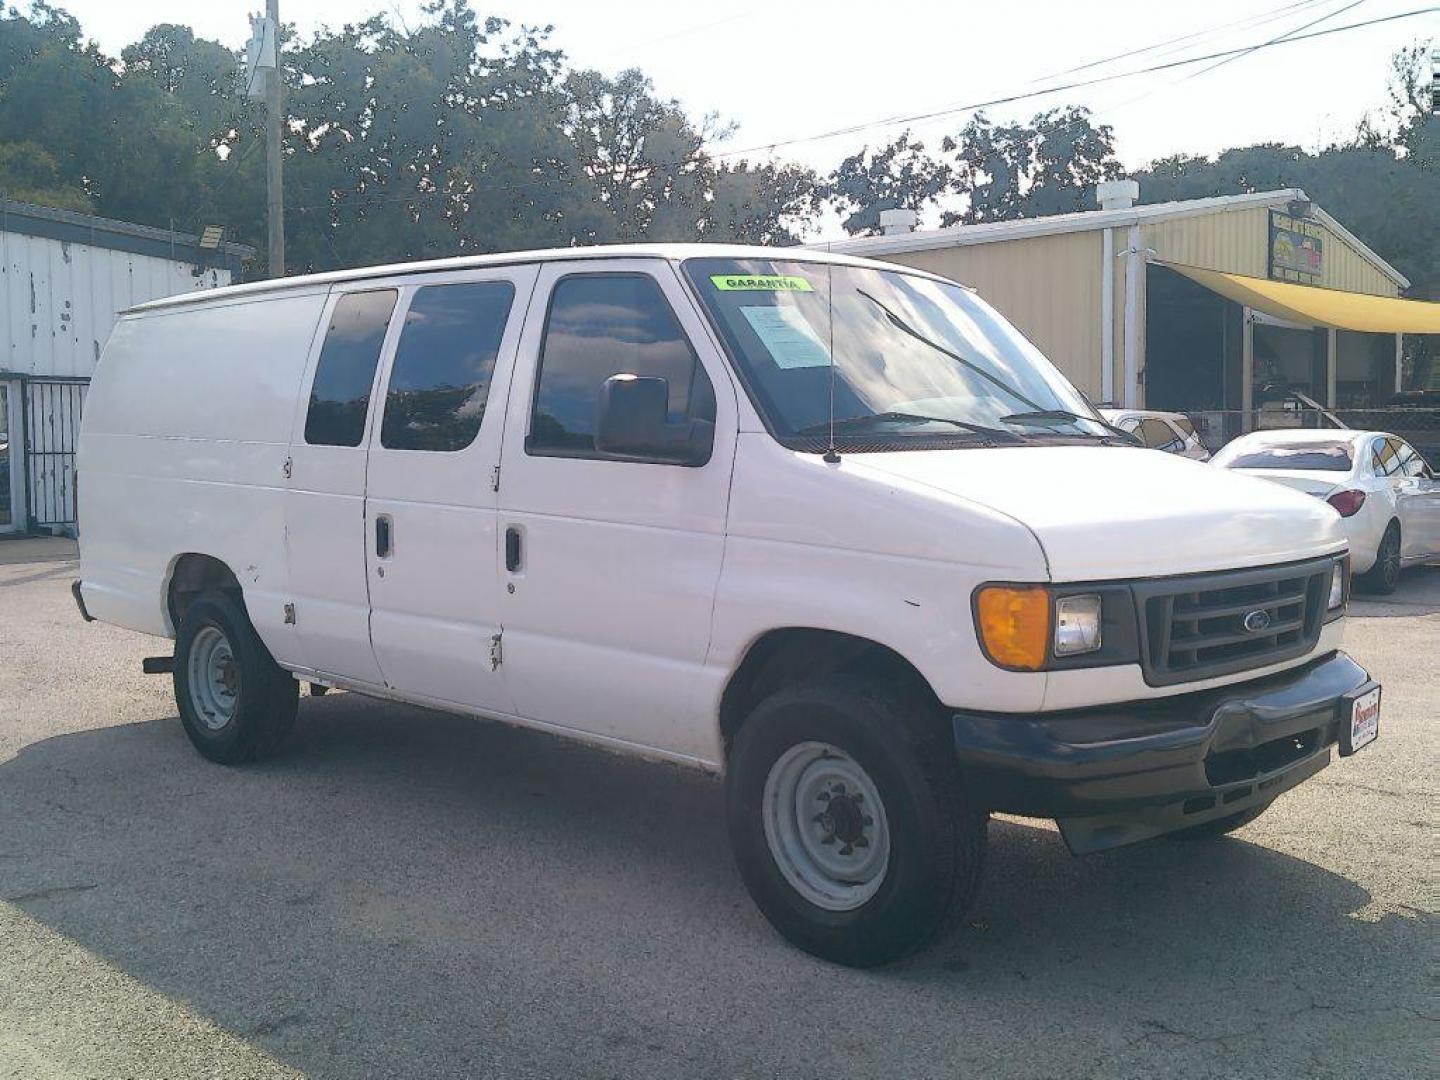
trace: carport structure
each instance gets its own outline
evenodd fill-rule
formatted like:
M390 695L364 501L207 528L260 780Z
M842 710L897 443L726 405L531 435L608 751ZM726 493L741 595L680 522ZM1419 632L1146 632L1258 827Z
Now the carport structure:
M1227 438L1256 425L1261 409L1295 393L1334 409L1379 406L1404 386L1404 334L1440 334L1440 304L1404 298L1409 281L1298 188L1138 206L1138 183L1124 179L1099 185L1100 209L1032 219L922 231L902 231L832 243L827 248L930 270L973 286L1007 316L1090 397L1120 405L1207 414Z

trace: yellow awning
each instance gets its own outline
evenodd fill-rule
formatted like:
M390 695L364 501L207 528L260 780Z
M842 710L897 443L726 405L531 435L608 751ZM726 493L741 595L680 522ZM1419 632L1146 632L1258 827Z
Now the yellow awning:
M1241 304L1290 321L1347 330L1376 333L1440 334L1440 303L1378 296L1283 282L1211 270L1181 264L1162 262L1166 266L1183 274L1206 288Z

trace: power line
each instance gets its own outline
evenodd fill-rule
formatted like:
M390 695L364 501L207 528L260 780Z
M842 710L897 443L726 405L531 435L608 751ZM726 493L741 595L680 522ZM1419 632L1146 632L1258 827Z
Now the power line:
M1118 53L1073 67L1038 77L1031 82L1042 82L1103 66L1118 60L1131 58L1169 47L1207 38L1231 29L1250 28L1274 21L1299 9L1313 6L1323 0L1295 0L1295 1L1256 15Z
M1095 110L1090 116L1094 119L1109 116L1160 93L1167 92L1180 84L1214 69L1213 67L1201 72L1182 76L1161 86L1154 86L1130 97ZM1243 25L1248 29L1274 22L1328 0L1300 0L1257 16L1213 28L1220 32ZM1185 51L1188 46L1168 47L1179 43L1212 36L1211 31L1202 31L1149 47L1141 48L1122 55L1138 55L1158 48L1163 50L1157 54L1162 57ZM1315 24L1311 23L1286 32L1279 38L1287 38ZM1097 67L1099 63L1090 63L1071 70L1078 71ZM1346 9L1335 11L1322 18L1330 18ZM1220 66L1229 61L1220 61L1215 66Z
M818 141L842 135L854 134L874 128L911 124L952 115L1015 102L1172 69L1206 61L1285 45L1440 11L1440 5L1414 10L1286 38L1254 46L1239 47L1167 62L1129 71L1100 76L1036 90L1017 93L981 101L946 107L938 110L905 116L894 116L835 129L818 134L771 142L740 150L720 152L711 156L718 157L736 156Z
M1366 0L1354 0L1344 6L1328 13L1237 55L1226 57L1202 69L1187 76L1185 81L1202 76L1219 68L1248 56L1263 48L1281 43L1294 37L1301 32L1355 8L1360 6Z
M1145 75L1221 58L1251 54L1261 50L1351 31L1440 11L1440 6L1432 6L1335 27L1282 37L1254 45L1243 46L1148 66L1140 69L1106 75L907 116L897 116L835 129L817 134L732 150L715 151L703 156L643 163L646 171L689 166L712 160L731 159L879 128L920 123L949 116L1051 95L1066 91ZM463 199L470 193L439 190L415 191L399 195L368 198L359 195L354 203L318 203L291 207L294 211L337 210L346 205L358 210L367 210L384 204L412 202L435 198ZM561 181L553 177L538 177L532 181L485 186L486 191L537 190L581 183L578 178ZM1072 125L1074 121L1065 121L1045 130L1059 130Z

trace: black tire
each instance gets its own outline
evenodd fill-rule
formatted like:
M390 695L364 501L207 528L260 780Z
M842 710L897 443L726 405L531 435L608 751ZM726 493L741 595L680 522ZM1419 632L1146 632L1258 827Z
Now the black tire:
M959 923L974 900L982 875L986 851L987 815L970 807L940 716L924 697L872 682L837 677L785 688L759 704L734 738L726 779L726 816L732 848L742 879L762 913L787 940L813 955L848 966L868 967L890 962L916 950ZM829 910L812 902L787 880L770 848L765 829L765 789L772 767L793 749L815 741L835 747L861 767L880 797L889 834L889 854L876 892L852 910Z
M1391 595L1398 586L1401 564L1401 536L1399 523L1392 520L1387 527L1378 548L1375 563L1369 571L1357 576L1357 584L1367 592L1380 595Z
M1165 839L1188 842L1208 840L1226 835L1252 822L1262 815L1272 804L1273 800L1232 815L1216 819L1194 826L1163 835Z
M186 611L177 635L173 676L176 702L185 731L196 749L208 759L224 764L237 764L256 760L273 753L294 726L298 702L298 682L277 665L254 630L242 606L224 593L210 590L196 599ZM213 644L216 631L221 635L232 666L229 670L235 687L230 712L204 710L204 693L192 693L192 663L198 638Z

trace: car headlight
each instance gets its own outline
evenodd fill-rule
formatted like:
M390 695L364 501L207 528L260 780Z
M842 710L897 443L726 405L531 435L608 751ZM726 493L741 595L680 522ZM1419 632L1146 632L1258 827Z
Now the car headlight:
M1327 603L1327 610L1331 611L1343 607L1346 601L1346 594L1348 582L1348 560L1339 558L1333 567Z
M1102 623L1102 600L1098 594L1083 594L1058 598L1055 603L1054 655L1058 657L1079 655L1100 650L1102 643L1101 629Z

